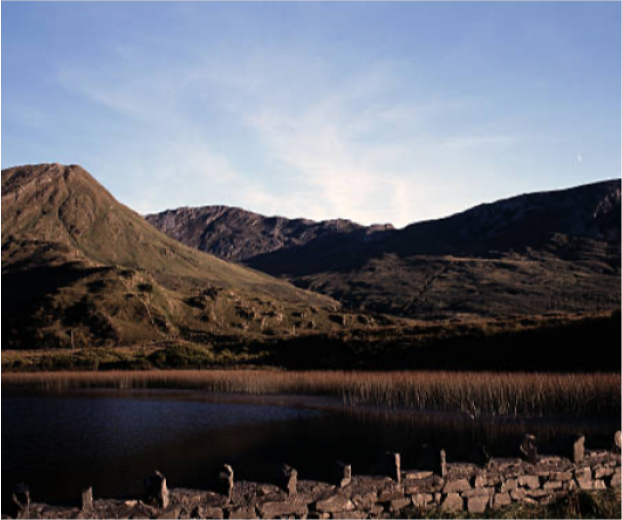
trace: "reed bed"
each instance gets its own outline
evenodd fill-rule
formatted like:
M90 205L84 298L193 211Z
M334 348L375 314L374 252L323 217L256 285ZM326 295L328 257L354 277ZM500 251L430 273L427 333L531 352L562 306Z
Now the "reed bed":
M27 388L45 392L61 392L79 389L99 388L130 389L188 389L217 394L276 395L320 395L338 397L348 406L371 405L392 409L403 408L421 411L461 411L477 416L481 414L512 416L574 415L589 416L600 415L619 416L621 412L621 375L617 373L593 373L587 374L460 372L354 372L332 371L290 372L265 370L232 370L180 371L161 371L59 372L37 373L7 373L2 375L2 387L7 388Z

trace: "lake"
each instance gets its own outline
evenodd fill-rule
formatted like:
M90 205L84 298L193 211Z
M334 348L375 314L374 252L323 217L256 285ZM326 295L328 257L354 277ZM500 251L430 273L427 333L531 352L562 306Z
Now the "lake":
M96 498L135 496L143 492L143 478L157 468L165 474L171 487L210 488L223 463L231 463L238 479L273 481L278 465L285 462L297 468L301 479L326 479L332 476L334 462L339 459L353 464L354 473L378 472L378 462L385 451L400 451L407 468L423 443L446 448L449 461L468 460L475 445L486 442L494 456L514 456L522 435L528 431L538 437L542 452L555 451L555 436L582 432L587 435L587 448L608 448L614 431L619 429L619 417L598 419L562 418L519 420L515 418L473 420L463 415L417 414L404 411L389 413L374 409L345 409L331 399L263 398L207 395L191 391L83 391L64 394L27 394L4 390L2 397L2 503L7 504L15 484L23 482L30 486L33 500L62 503L77 503L82 488L92 484Z

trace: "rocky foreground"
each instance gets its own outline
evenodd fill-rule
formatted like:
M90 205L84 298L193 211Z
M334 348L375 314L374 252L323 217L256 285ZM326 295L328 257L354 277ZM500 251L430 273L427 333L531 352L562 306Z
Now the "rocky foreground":
M22 518L143 518L198 519L313 518L320 519L343 518L384 518L407 517L437 508L452 512L485 513L488 509L497 510L513 504L549 504L579 490L592 491L621 487L620 436L618 432L613 451L584 451L584 438L577 439L571 446L568 458L556 456L538 456L533 437L527 436L521 448L523 458L509 459L490 459L479 465L468 463L445 463L444 451L428 452L424 465L435 469L406 471L401 470L399 454L387 454L387 476L353 476L351 466L340 464L333 483L299 480L296 469L284 466L274 485L235 481L233 469L227 465L220 476L218 492L186 489L168 489L165 477L158 472L146 480L146 494L137 500L93 500L93 489L84 490L81 507L59 507L31 502L27 487L15 492L13 517Z

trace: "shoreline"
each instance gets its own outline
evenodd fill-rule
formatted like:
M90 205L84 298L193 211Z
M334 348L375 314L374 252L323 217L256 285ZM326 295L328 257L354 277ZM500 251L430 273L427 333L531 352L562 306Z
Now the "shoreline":
M426 469L402 470L399 454L389 453L384 456L384 476L361 476L352 474L352 467L341 463L335 465L335 480L331 482L300 480L295 469L284 466L271 483L235 482L234 469L227 466L214 482L213 490L168 488L165 476L157 472L146 480L145 494L131 499L93 499L94 490L90 488L83 492L80 506L56 505L30 502L30 491L22 487L14 496L13 518L168 518L175 519L200 518L223 519L286 518L315 519L422 517L438 514L465 516L491 514L505 516L503 510L512 511L521 508L555 507L565 501L572 502L578 493L596 493L619 501L620 479L620 453L605 451L584 452L579 439L574 445L573 461L568 458L528 454L525 459L491 459L483 467L467 463L445 463L443 451L432 451L427 454L427 463L418 460L417 467Z

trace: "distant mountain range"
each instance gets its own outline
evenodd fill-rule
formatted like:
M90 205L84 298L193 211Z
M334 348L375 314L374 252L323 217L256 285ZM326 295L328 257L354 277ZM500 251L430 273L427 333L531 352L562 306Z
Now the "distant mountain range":
M620 180L612 180L565 190L530 194L479 206L448 218L413 224L397 231L389 225L366 227L344 220L316 222L308 220L267 217L236 208L213 206L172 210L146 217L147 221L165 233L187 245L286 279L301 287L325 294L353 308L417 318L458 318L562 312L577 313L620 308Z
M4 288L2 303L2 348L29 348L134 344L173 338L210 340L211 335L257 337L290 336L300 329L324 332L340 329L341 314L334 315L341 305L329 297L297 288L290 283L189 248L159 232L136 213L119 203L81 167L51 164L11 168L2 171L2 280Z

